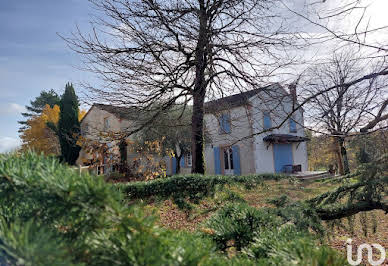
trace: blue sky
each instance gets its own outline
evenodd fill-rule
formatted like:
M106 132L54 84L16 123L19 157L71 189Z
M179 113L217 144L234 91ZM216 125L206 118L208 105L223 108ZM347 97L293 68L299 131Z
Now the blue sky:
M19 125L17 121L22 119L21 113L26 105L44 90L54 89L61 95L65 85L69 81L75 85L78 95L82 95L79 84L81 82L87 82L98 86L97 81L90 73L83 72L76 68L81 62L81 57L69 49L66 44L58 35L69 36L71 32L75 30L77 24L83 33L90 29L89 22L94 11L90 3L86 0L0 0L0 153L12 149L20 143L18 132ZM365 20L371 28L377 28L386 25L386 12L388 8L388 0L365 0L371 4L368 8ZM334 21L336 27L347 29L347 25L354 26L358 21L359 15L347 16L347 21ZM388 38L388 31L385 29L367 37L378 43L385 43ZM300 5L299 2L288 0L290 4ZM327 1L323 5L337 3L336 1ZM326 54L327 44L325 43L326 48L321 50ZM304 28L313 32L315 30Z
M65 42L56 34L69 35L78 24L82 28L88 28L88 21L90 20L92 11L90 3L85 0L22 0L12 1L0 1L0 153L12 148L19 143L18 136L18 120L22 119L20 113L26 104L40 94L41 90L53 89L61 94L67 81L74 82L76 89L79 82L86 81L91 78L91 74L78 70L75 66L79 65L81 58L67 47Z

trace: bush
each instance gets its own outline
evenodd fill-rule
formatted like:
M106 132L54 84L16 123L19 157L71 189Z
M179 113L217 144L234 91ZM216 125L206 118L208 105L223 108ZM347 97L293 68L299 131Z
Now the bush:
M309 233L299 231L292 225L286 225L277 230L265 230L258 234L251 245L243 250L243 253L250 257L255 259L265 265L307 265L347 265L345 258L333 250L325 246L317 245L316 241Z
M215 242L218 248L224 251L230 246L234 246L238 250L240 250L251 242L256 234L259 233L266 228L273 229L280 225L281 221L279 218L269 212L265 209L257 209L244 204L229 204L221 209L205 223L205 227L210 229L210 236Z
M0 265L23 265L28 266L41 265L45 265L49 266L54 265L76 265L71 262L71 255L69 254L69 250L61 236L57 233L40 228L31 221L23 224L19 223L15 223L7 224L4 220L0 220Z
M272 179L277 180L288 177L283 175L271 174L252 175L244 176L223 176L217 175L211 176L205 175L192 174L190 175L176 175L171 177L158 179L145 182L135 182L124 184L116 184L119 190L123 192L128 199L144 199L152 197L169 198L188 198L192 200L197 200L205 197L214 195L217 186L221 186L235 184L241 184L249 187L253 187L257 185L262 184L264 180Z

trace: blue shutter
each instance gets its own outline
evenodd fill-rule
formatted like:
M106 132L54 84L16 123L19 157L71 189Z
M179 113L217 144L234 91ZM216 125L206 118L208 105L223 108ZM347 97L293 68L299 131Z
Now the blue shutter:
M290 118L289 120L290 132L296 133L297 132L296 123L294 119Z
M181 167L185 167L185 158L183 155L180 160L180 165Z
M218 147L214 147L214 160L215 174L221 174L221 170L220 155L220 148Z
M264 129L268 129L271 128L271 118L269 113L268 112L264 112L263 117L263 127Z
M176 158L174 157L172 157L172 171L171 171L173 175L176 174Z
M224 129L225 133L231 133L231 127L230 114L224 114Z
M230 114L222 114L220 118L220 124L221 132L219 133L231 133L231 121Z
M233 160L234 170L234 174L237 175L241 175L240 158L239 150L239 146L238 145L234 145L233 147L232 145Z

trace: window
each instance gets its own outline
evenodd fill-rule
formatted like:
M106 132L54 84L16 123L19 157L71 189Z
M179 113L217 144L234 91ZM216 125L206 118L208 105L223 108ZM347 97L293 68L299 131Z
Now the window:
M219 119L220 127L220 134L225 134L231 133L231 121L230 114L228 113L224 113L223 115L222 113Z
M296 133L297 131L296 123L294 119L292 117L291 119L290 117L289 122L290 133Z
M191 167L192 165L192 155L190 151L186 156L187 164L188 167Z
M270 114L269 112L264 112L263 115L263 127L264 129L268 129L272 127L271 119Z
M227 148L225 149L224 150L224 173L227 174L233 174L234 165L233 160L233 153L232 148Z
M108 130L110 125L109 124L109 118L107 117L108 118L104 118L104 130Z

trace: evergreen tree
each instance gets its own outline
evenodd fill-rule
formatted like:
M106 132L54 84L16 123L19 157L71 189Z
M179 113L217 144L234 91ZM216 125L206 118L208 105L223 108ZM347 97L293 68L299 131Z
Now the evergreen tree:
M59 95L52 89L48 91L43 90L38 97L34 98L36 99L32 101L30 101L30 105L25 105L27 112L23 113L21 115L27 119L33 118L32 117L41 115L42 112L46 105L47 103L52 109L55 105L59 105L60 99ZM27 129L28 128L27 121L19 121L17 122L23 126L19 129L19 133Z
M358 162L362 164L364 163L368 163L371 162L370 156L369 155L366 151L364 147L360 147L359 150L356 155Z
M61 157L63 161L71 165L74 165L78 157L81 147L77 145L77 139L80 132L80 124L78 119L79 109L78 110L79 103L72 84L67 82L64 93L62 96L60 103L60 115L58 125L58 135L60 143L61 149Z

